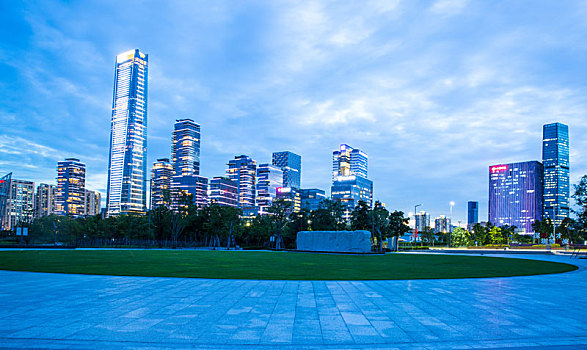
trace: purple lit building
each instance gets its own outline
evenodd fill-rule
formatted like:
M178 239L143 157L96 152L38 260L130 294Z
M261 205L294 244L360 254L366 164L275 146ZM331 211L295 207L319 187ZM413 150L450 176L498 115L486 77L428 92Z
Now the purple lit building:
M500 226L508 225L515 226L524 233L533 233L532 223L536 220L542 220L543 204L543 164L537 161L530 161L508 164L494 165L489 167L489 220L493 225Z

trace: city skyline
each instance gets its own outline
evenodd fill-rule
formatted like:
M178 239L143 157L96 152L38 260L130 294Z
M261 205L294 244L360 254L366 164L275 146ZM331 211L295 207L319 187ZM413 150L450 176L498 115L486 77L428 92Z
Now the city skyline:
M139 7L125 3L110 20L90 2L82 5L50 4L2 4L3 30L11 28L19 35L2 35L0 53L14 52L0 64L2 99L0 142L0 171L39 183L55 183L54 168L57 161L74 156L87 164L87 187L100 191L105 198L110 109L112 100L112 56L137 47L150 54L148 167L168 152L173 120L187 116L203 126L202 175L210 178L224 174L226 160L243 153L261 163L270 163L272 152L287 149L303 157L303 187L330 190L331 150L344 142L364 150L370 156L370 178L374 183L374 198L408 214L417 202L433 217L449 213L449 201L455 201L453 223L466 221L467 201L479 201L479 221L487 220L487 166L541 158L542 124L560 122L570 126L571 186L587 171L583 149L587 149L583 119L587 110L582 66L576 58L587 50L579 39L587 30L580 20L586 5L555 5L542 2L508 5L442 1L429 4L407 4L328 7L324 3L302 4L287 9L276 5L236 6L176 5L157 4ZM138 27L141 16L121 17L139 10L147 19L152 12L173 20L174 26L124 32L115 22ZM180 45L167 39L186 32L207 35L185 35ZM465 34L462 28L473 20L478 26ZM562 20L555 23L545 20L554 14ZM101 11L113 12L106 3ZM70 20L63 20L60 13L67 13ZM407 25L417 17L417 26ZM442 24L443 31L431 30ZM93 31L89 28L111 28Z

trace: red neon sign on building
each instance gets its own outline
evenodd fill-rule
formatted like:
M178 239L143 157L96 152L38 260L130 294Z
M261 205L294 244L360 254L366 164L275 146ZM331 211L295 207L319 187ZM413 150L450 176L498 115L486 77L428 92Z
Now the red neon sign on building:
M493 173L505 171L508 169L507 165L498 165L490 167L490 172Z

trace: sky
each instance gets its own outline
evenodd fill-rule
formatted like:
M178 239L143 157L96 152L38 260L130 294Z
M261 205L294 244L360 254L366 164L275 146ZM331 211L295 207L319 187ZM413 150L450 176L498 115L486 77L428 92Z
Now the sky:
M464 0L408 1L54 1L0 1L0 173L13 172L14 178L55 184L57 161L74 156L87 164L86 188L100 191L105 199L107 175L115 55L136 48L149 54L148 131L148 168L158 158L169 157L172 126L178 118L191 118L201 125L201 175L209 177L224 175L227 162L236 155L247 154L260 163L271 162L272 152L288 150L302 155L302 187L331 190L332 153L342 142L365 151L369 157L369 176L374 182L374 199L384 202L389 209L411 213L417 203L433 217L449 214L449 203L454 200L453 223L466 222L467 200L480 201L480 220L487 220L489 165L541 159L542 124L560 121L570 126L571 185L587 173L587 20L587 1L468 1Z

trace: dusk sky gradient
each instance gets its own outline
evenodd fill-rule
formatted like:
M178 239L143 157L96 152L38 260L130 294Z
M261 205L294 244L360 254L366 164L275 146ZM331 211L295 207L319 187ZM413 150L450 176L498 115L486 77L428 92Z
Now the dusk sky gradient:
M444 0L436 1L74 1L0 1L0 173L13 172L14 178L55 184L57 161L74 156L87 164L87 188L101 191L105 200L115 55L136 48L149 54L148 131L148 170L156 159L170 156L171 131L176 118L192 118L202 126L201 167L204 177L224 175L227 161L243 153L262 163L271 162L271 152L289 150L302 155L302 187L331 190L332 151L344 142L369 154L369 176L374 182L374 198L386 203L388 209L411 212L417 203L433 217L449 214L449 201L455 201L453 222L466 221L467 200L480 201L480 220L487 220L488 168L492 164L541 159L542 124L556 122L570 125L571 185L587 172L587 1L484 1Z

